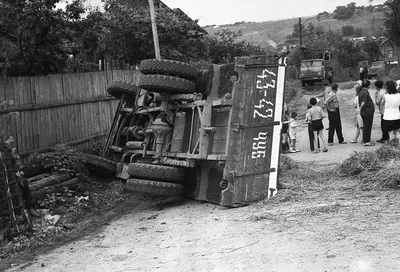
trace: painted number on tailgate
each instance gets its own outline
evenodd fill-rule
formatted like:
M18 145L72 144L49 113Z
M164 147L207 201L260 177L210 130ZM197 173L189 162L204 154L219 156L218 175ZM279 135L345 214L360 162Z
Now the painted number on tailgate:
M267 92L271 92L275 91L276 85L276 81L277 77L276 73L268 69L263 69L261 74L257 75L256 86L256 90L262 95L257 97L259 98L258 105L256 102L254 106L253 117L255 119L259 117L265 119L269 118L273 118L274 108L274 104L267 98L272 96ZM265 158L267 149L267 132L262 132L258 132L258 136L253 138L252 149L252 159Z
M253 138L252 157L253 159L260 158L265 158L266 154L267 144L267 132L259 132L258 135L258 137Z
M257 75L256 88L257 90L261 90L264 96L260 98L259 103L254 106L253 118L259 117L264 118L273 118L273 112L274 104L271 102L265 99L268 95L268 91L272 91L275 90L276 84L276 73L273 72L267 69L264 69L261 75Z

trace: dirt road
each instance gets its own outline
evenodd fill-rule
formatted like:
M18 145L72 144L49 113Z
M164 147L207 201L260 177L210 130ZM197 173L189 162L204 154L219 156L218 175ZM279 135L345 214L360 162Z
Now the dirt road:
M385 271L400 271L400 213L396 204L400 202L400 194L395 191L381 191L377 194L354 189L354 181L343 180L335 181L321 180L325 187L312 187L304 189L287 201L277 203L270 201L240 208L231 209L211 204L185 199L165 198L149 199L138 202L132 201L132 207L118 220L111 222L102 229L80 240L67 244L38 257L32 262L21 264L7 271L196 271L270 271L281 272L366 271L370 272ZM362 144L333 145L328 152L314 155L309 152L306 127L301 128L299 145L301 152L289 155L295 160L306 162L308 167L325 167L330 164L336 164L346 157L354 150L366 150ZM345 138L349 142L355 130L351 122L352 114L351 106L353 90L340 90L341 105ZM375 117L373 139L379 139L377 116ZM291 186L296 186L296 180L293 180ZM300 102L309 98L305 95Z

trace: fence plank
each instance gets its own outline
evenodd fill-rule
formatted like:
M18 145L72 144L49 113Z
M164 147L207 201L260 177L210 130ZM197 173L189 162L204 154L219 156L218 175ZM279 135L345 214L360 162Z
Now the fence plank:
M31 77L0 78L0 101L9 100L14 100L15 105L7 109L0 109L0 117L11 111L20 111L18 118L8 120L3 128L5 132L4 137L13 136L18 152L29 155L32 151L48 151L55 143L77 143L78 147L86 148L91 137L100 133L107 133L110 128L113 116L114 116L118 101L110 96L106 90L106 86L114 80L119 80L136 83L140 73L135 70L108 70L95 72Z

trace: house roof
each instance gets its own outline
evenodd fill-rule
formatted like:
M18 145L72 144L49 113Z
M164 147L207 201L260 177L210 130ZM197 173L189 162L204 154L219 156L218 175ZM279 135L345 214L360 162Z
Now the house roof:
M179 8L175 8L174 10L173 8L173 12L188 22L193 23L194 28L195 28L194 30L198 32L199 35L207 35L208 33L208 32L198 25L198 24Z
M380 47L384 45L388 42L389 42L389 38L385 38L378 46Z
M172 9L166 5L163 1L159 0L154 0L154 5L159 8L168 10L170 12L176 15L180 18L193 25L193 31L198 32L195 34L200 35L206 35L209 33L208 32L198 25L197 22L192 19L184 12L180 9L178 8ZM149 4L147 0L132 0L131 4L135 5L136 6L147 6L147 8Z

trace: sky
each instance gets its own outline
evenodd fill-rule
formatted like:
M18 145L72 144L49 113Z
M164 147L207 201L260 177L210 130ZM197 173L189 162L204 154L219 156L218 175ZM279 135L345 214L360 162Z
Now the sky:
M298 0L203 0L199 1L191 0L162 0L169 8L179 8L194 20L199 19L199 26L230 24L243 21L248 22L252 21L257 22L312 16L325 11L329 12L333 12L337 6L345 6L351 2L355 2L357 6L365 6L381 4L387 0ZM101 0L85 0L89 5L94 6L101 5Z
M258 22L303 17L314 15L325 11L329 12L333 12L337 6L345 6L351 2L355 2L357 6L365 6L381 4L385 2L385 0L295 0L203 0L199 1L191 0L162 0L169 8L179 8L193 19L199 19L199 25L203 26L208 25L213 25L230 24L242 21L249 22L251 21Z

